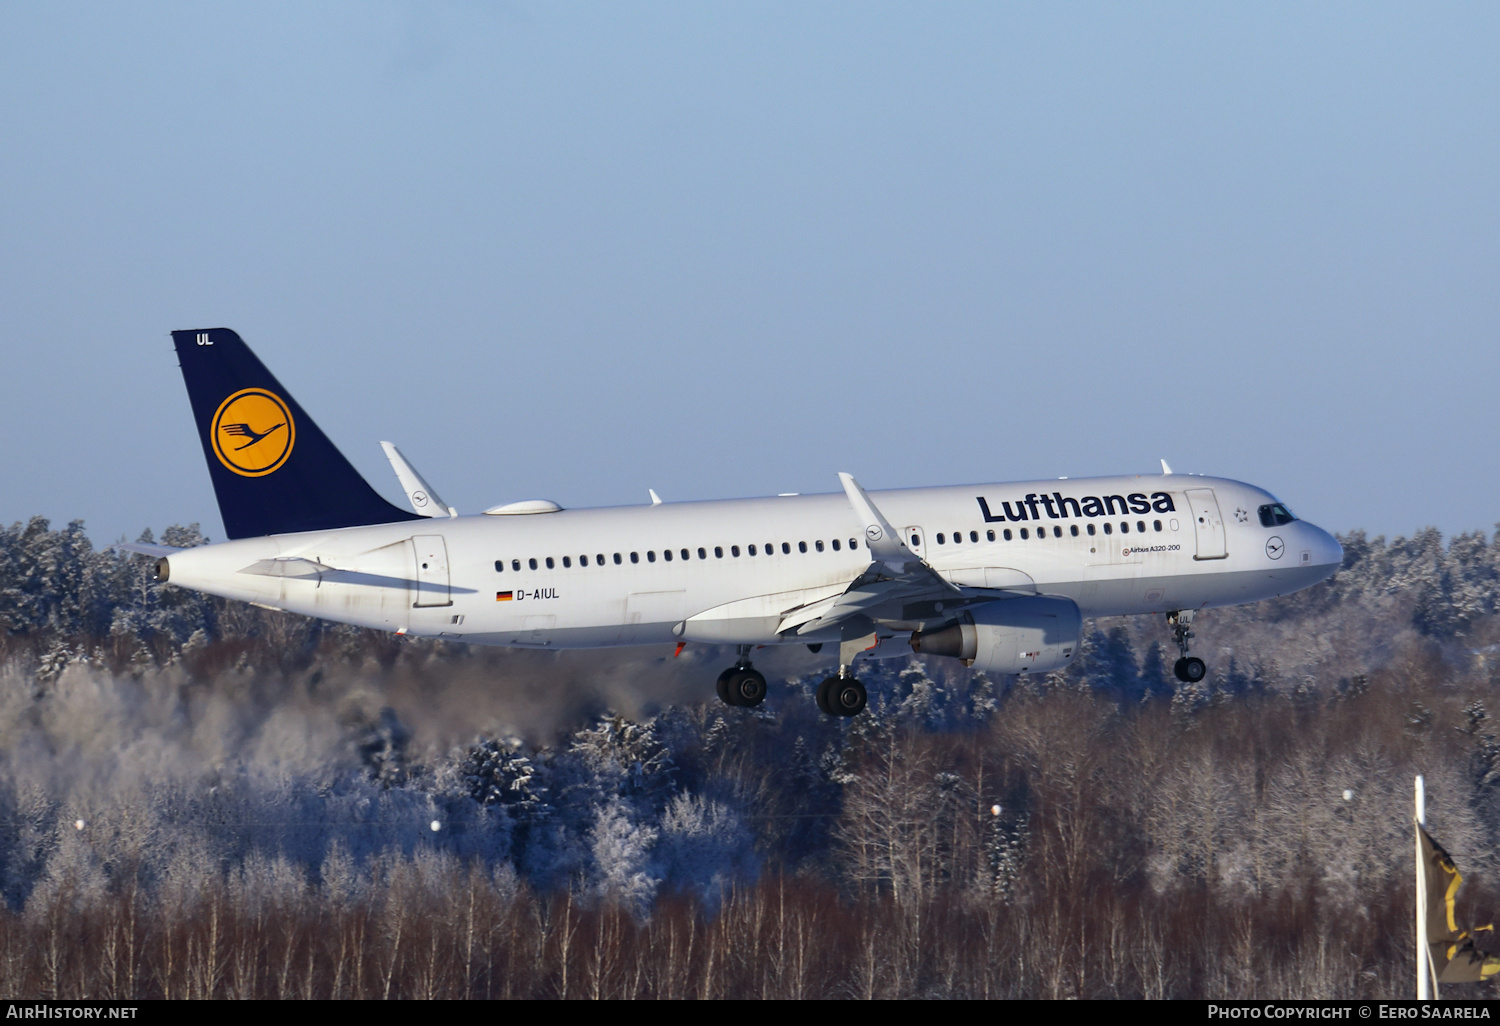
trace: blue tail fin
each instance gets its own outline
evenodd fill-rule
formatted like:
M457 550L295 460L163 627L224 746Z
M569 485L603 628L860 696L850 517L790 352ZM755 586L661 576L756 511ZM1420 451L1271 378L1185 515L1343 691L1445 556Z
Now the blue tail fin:
M422 519L385 501L366 482L234 331L221 328L172 332L228 539Z

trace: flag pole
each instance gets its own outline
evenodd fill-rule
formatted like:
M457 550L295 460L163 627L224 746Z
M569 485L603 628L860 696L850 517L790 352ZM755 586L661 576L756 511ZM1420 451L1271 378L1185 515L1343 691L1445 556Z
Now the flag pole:
M1425 882L1420 829L1414 831L1415 840L1416 928L1416 998L1420 1001L1430 1000L1430 987L1428 953L1425 934L1426 926L1426 905ZM1418 828L1425 827L1425 801L1424 780L1420 774L1415 779L1414 801L1415 819Z

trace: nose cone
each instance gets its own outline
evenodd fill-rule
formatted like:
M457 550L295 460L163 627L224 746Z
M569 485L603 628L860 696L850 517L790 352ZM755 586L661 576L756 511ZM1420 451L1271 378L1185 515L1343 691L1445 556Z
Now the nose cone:
M1311 524L1305 524L1309 535L1307 542L1312 554L1312 564L1326 569L1325 578L1332 575L1342 564L1343 556L1342 546L1333 535Z

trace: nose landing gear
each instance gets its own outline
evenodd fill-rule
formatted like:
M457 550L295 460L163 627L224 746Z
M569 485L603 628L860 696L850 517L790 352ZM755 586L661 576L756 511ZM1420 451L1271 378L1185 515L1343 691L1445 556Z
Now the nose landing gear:
M1174 664L1173 671L1177 679L1186 683L1196 683L1202 681L1206 675L1206 665L1203 660L1188 655L1190 639L1194 636L1191 628L1195 610L1180 610L1166 613L1167 621L1173 632L1174 639L1179 649L1180 657Z

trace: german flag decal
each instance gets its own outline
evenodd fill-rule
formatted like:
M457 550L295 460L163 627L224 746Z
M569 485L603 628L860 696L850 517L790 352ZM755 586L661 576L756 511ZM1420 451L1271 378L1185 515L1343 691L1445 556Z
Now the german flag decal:
M496 602L513 601L513 591L499 591L496 595Z

